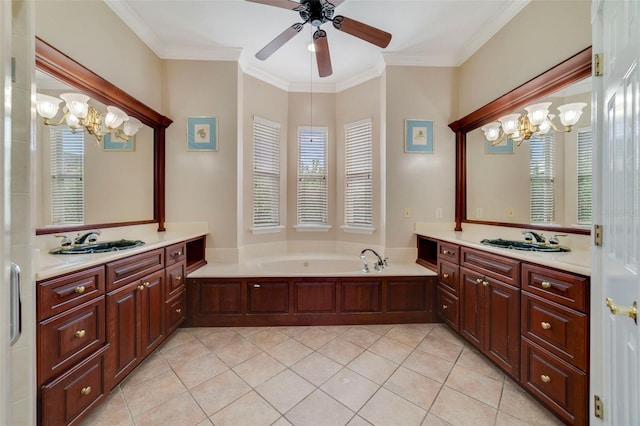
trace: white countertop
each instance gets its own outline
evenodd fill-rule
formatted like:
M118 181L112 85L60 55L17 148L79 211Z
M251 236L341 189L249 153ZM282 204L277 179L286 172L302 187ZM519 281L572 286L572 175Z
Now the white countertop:
M487 238L501 238L500 234L497 233L489 234L485 231L476 230L470 231L451 231L435 229L433 231L425 229L421 229L416 232L419 235L473 248L500 255L512 258L587 276L590 276L591 271L590 264L590 253L589 249L582 247L568 247L572 250L568 252L537 252L521 251L503 248L493 247L479 243L481 240Z

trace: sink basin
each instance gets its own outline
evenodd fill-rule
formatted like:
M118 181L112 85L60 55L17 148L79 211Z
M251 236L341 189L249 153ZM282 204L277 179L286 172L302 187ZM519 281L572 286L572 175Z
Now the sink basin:
M121 239L121 240L101 242L79 246L67 247L59 247L49 251L50 254L80 254L101 253L124 250L144 245L145 243L140 240L131 240Z
M485 239L481 241L481 243L487 245L495 247L526 251L549 252L567 252L571 250L567 247L556 245L550 245L533 242L510 240L499 239Z

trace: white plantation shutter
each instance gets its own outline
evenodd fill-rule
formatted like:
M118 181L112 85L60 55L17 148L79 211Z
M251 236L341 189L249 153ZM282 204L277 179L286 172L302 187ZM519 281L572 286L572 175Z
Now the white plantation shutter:
M253 227L271 227L280 225L280 124L273 122L254 116L253 128Z
M373 165L372 156L372 123L370 118L361 121L345 125L345 145L346 149L345 166L345 224L349 226L360 227L372 225L372 170Z
M321 127L298 127L298 154L297 213L298 225L314 224L323 225L327 224L328 198L327 185L327 128Z
M555 172L556 165L555 154L555 134L546 134L548 135L534 136L530 139L530 215L531 223L553 223L554 219Z
M52 224L58 225L71 224L84 224L84 132L79 132L74 134L69 127L50 127L50 162L52 178L51 193Z
M577 201L578 208L577 217L578 224L591 224L592 188L592 132L591 128L578 129L577 154L577 175L578 180Z

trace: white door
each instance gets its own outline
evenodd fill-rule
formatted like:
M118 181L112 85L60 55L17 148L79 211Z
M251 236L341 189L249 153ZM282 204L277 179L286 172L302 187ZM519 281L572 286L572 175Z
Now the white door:
M608 425L640 425L640 328L625 309L640 301L640 37L640 0L594 0L594 53L603 53L603 77L595 77L596 132L601 142L594 153L599 163L594 166L594 222L603 224L603 246L593 248L592 299L592 358L591 373L593 377L591 391L602 399L604 407L604 423ZM605 306L605 298L611 298L611 308ZM592 424L599 422L592 417Z

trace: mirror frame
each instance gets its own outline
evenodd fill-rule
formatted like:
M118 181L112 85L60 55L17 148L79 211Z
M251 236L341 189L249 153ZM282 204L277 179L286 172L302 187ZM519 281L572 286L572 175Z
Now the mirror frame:
M590 76L592 68L592 50L591 46L564 61L518 87L462 118L449 124L449 128L456 133L456 164L455 231L462 231L462 223L482 224L563 232L577 234L590 234L590 230L568 227L553 227L541 225L471 220L467 218L467 202L466 167L467 163L466 146L466 134L516 109L520 109L531 102L553 93L575 82Z
M36 37L35 46L35 62L36 68L75 88L94 99L105 104L117 106L133 117L138 118L141 122L154 130L154 204L153 209L154 215L152 219L146 220L123 222L59 226L36 229L36 235L48 234L91 229L154 223L158 223L158 231L165 231L165 130L174 121L152 109L58 50L40 38Z

